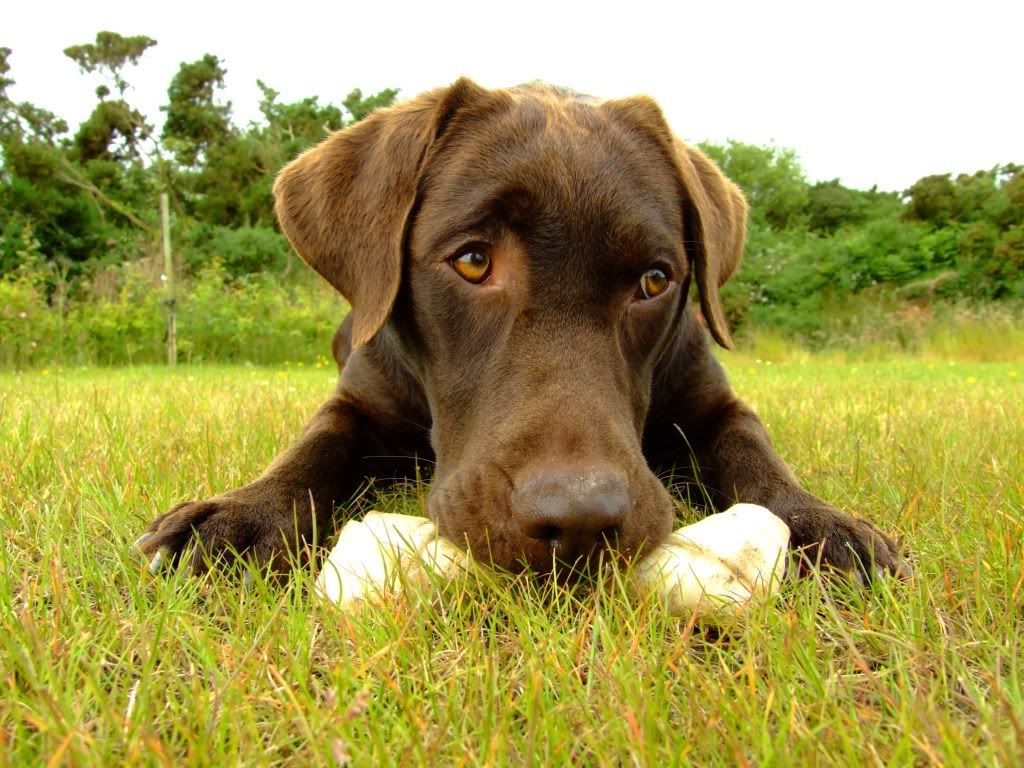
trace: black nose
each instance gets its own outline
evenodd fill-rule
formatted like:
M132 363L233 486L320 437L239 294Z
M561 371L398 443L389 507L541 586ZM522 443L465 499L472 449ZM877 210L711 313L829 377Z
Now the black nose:
M615 541L629 508L630 501L625 477L613 470L591 466L569 466L541 469L531 473L516 490L514 510L524 534L530 538L543 540L550 545L553 556L563 563L573 564L586 559L595 549Z

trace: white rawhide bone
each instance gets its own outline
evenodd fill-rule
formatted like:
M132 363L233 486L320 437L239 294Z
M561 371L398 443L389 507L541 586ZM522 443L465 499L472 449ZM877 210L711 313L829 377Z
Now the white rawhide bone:
M677 614L701 613L737 614L757 596L766 596L776 591L784 575L790 532L785 522L764 507L751 504L737 504L727 510L707 517L696 523L679 529L657 548L635 564L630 573L629 586L636 595L658 594L671 612Z
M766 509L753 504L740 504L677 531L630 569L628 585L633 594L642 597L656 593L672 614L733 615L748 605L753 598L776 591L783 575L790 531L784 522ZM424 580L428 570L439 576L450 576L468 567L468 557L454 545L438 536L433 522L421 517L371 512L361 521L350 521L345 525L317 580L317 592L345 607L380 596L400 593L403 582Z
M347 605L388 594L396 594L401 591L403 577L407 581L426 578L425 567L440 576L453 574L466 567L468 562L466 555L454 545L437 535L435 524L427 518L398 514L370 512L360 521L350 521L344 525L336 545L323 565L316 584L317 591L336 603Z

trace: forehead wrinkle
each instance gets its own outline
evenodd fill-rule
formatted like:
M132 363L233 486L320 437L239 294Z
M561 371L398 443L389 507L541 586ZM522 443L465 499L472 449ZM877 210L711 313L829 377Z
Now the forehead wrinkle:
M602 178L599 170L569 163L564 172L550 171L550 164L544 157L526 157L509 169L508 177L482 186L471 177L451 176L424 207L428 254L445 253L469 238L496 239L502 229L509 229L534 246L528 250L546 253L555 271L567 260L579 268L589 263L596 267L610 265L632 270L649 264L657 254L673 261L681 247L681 234L675 210L647 195L637 195L637 190ZM536 180L547 169L544 184L522 184L522 178Z
M474 236L490 239L497 239L501 229L506 228L516 231L520 230L521 221L529 218L540 210L541 206L529 188L512 183L475 188L470 184L465 184L463 192L440 195L446 202L443 212L433 213L429 218L434 219L443 214L443 223L431 234L426 246L432 254L456 244L459 240Z
M653 253L682 254L682 208L674 172L650 145L589 105L568 99L540 98L531 92L519 95L511 107L490 114L487 124L478 123L452 137L427 171L424 197L431 212L431 252L465 234L483 235L503 225L523 224L548 247L609 251L649 262ZM501 202L515 197L516 205L507 210Z

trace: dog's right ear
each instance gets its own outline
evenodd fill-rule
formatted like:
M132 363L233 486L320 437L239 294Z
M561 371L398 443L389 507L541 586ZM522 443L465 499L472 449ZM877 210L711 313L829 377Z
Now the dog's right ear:
M429 148L441 136L459 109L471 100L486 95L486 91L465 77L446 88L433 90L407 102L374 112L361 121L337 132L284 167L274 183L275 210L283 231L302 259L329 282L351 303L353 315L352 348L369 341L387 321L400 286L404 243L408 218L415 202L419 180Z

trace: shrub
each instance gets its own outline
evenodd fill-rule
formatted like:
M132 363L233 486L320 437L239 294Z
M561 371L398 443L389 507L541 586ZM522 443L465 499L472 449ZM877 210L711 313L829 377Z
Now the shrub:
M137 262L117 267L113 272L114 288L102 290L86 281L68 301L52 301L58 294L46 281L42 270L21 269L0 277L0 365L12 368L55 364L96 365L159 363L166 359L167 298L160 284L147 277ZM329 354L331 337L348 308L335 292L321 282L302 278L288 282L267 273L234 279L217 259L192 279L183 283L178 295L178 351L182 361L222 361L267 364L315 361Z
M192 282L189 292L181 298L179 321L179 353L186 358L222 361L247 361L257 363L276 363L290 361L312 361L328 353L331 337L347 309L339 296L320 282L285 284L277 275L257 274L232 279L222 264L215 260Z
M11 273L0 280L0 365L22 367L48 363L54 359L54 351L48 344L61 337L60 316L51 310L46 300L40 280L25 272Z
M285 238L274 229L263 227L242 227L236 229L224 226L204 226L195 226L186 236L184 251L186 269L193 273L200 271L213 260L217 259L227 274L235 277L260 272L281 272L289 260L290 246Z

